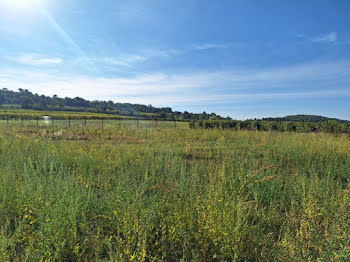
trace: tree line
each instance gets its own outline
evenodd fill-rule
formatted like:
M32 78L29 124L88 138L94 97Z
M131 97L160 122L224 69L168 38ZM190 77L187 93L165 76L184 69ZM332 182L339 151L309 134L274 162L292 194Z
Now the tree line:
M97 100L91 101L78 97L72 98L67 97L65 98L61 98L56 95L52 97L43 95L34 94L26 89L19 89L18 92L9 90L5 88L0 90L0 107L7 108L18 108L39 110L52 111L68 111L85 112L111 114L115 114L125 116L133 116L152 119L156 118L174 120L209 120L230 119L229 117L224 118L214 113L209 114L205 112L197 114L195 113L174 111L169 107L156 108L151 105L146 105L114 102L110 100L108 101L101 101Z

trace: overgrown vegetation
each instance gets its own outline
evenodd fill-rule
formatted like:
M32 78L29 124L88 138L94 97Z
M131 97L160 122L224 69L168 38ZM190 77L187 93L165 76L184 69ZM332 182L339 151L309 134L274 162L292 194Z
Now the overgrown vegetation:
M0 261L317 261L348 261L350 257L350 201L349 177L350 173L350 137L344 134L259 132L210 129L191 129L183 125L176 128L134 128L112 126L84 128L80 126L64 129L57 127L39 128L0 124Z
M350 133L350 122L343 121L339 121L331 120L333 121L312 122L278 121L271 121L249 120L244 121L230 120L225 121L198 121L190 122L190 128L218 129L248 130L267 131L292 132L298 132L309 133L313 132L344 133Z

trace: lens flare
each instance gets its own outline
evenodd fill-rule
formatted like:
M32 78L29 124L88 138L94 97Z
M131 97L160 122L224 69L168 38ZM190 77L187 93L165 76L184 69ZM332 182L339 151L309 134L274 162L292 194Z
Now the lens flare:
M23 9L35 8L36 6L40 4L41 1L39 0L4 0L3 3L4 4L8 7L10 8Z

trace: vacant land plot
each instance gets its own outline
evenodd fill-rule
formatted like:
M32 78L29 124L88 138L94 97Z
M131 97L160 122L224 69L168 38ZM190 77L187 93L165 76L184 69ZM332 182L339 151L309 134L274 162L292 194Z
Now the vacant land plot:
M240 261L346 261L350 259L350 139L349 135L316 134L190 129L186 126L154 128L144 128L109 126L73 126L69 129L58 126L37 127L33 126L8 125L0 123L0 261Z

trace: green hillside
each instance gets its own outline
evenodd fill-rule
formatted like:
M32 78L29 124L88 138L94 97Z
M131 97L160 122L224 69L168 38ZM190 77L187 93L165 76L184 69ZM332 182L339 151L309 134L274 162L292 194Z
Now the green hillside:
M18 92L9 90L5 88L0 90L0 108L13 109L21 109L50 112L54 111L77 112L105 114L128 117L134 117L152 119L177 120L219 120L224 118L214 113L209 114L205 112L198 114L185 111L184 112L174 111L169 107L158 108L151 105L146 105L125 103L121 103L110 101L97 101L99 100L90 101L79 97L71 98L67 97L61 98L55 95L52 97L42 95L34 94L27 90L19 89Z
M321 116L313 115L290 115L292 116L288 116L280 118L264 118L261 120L270 121L283 121L302 122L318 122L333 121L346 122L350 122L350 121L337 119L338 118L329 118Z

